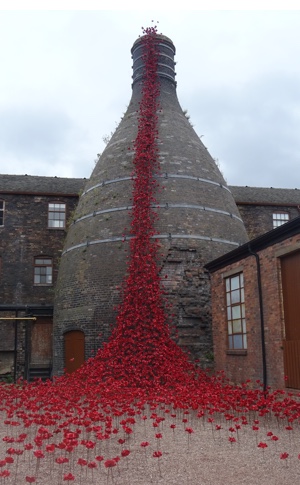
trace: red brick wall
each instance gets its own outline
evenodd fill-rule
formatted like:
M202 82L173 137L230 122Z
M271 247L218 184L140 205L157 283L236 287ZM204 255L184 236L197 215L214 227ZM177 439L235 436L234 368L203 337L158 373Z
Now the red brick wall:
M259 305L256 259L252 254L244 259L219 270L212 274L212 299L213 333L215 364L216 371L224 370L229 380L236 384L251 379L256 386L256 379L262 381L263 377L261 336L261 323ZM265 334L267 369L267 383L273 388L281 388L285 387L284 374L282 341L284 334L284 324L281 287L280 256L282 252L298 249L300 250L300 235L296 235L263 250L258 253L260 258ZM244 274L246 322L247 326L248 349L246 355L229 354L227 350L227 327L224 282L224 278L231 271L239 272L241 269Z

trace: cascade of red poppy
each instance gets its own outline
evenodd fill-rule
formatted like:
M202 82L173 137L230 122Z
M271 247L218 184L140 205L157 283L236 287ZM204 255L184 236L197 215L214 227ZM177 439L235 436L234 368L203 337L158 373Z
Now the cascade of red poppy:
M124 379L132 384L144 387L151 386L155 383L173 385L187 380L187 373L194 369L188 361L187 357L171 338L169 325L168 325L158 263L159 247L155 234L155 222L158 216L154 208L156 201L155 195L158 189L157 174L160 170L157 144L158 136L158 121L160 86L157 69L159 53L159 41L155 26L144 30L142 41L144 71L138 115L138 132L134 143L133 204L131 219L131 228L130 255L127 274L123 287L123 299L118 312L116 326L108 343L99 351L94 364L102 366L99 372L103 378Z

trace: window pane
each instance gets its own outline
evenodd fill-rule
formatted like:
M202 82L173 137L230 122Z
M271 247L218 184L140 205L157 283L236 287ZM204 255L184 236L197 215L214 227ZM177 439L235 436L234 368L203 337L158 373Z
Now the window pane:
M227 319L230 320L232 319L231 308L232 307L228 307L227 310Z
M4 224L4 201L0 201L0 226L3 226Z
M240 319L241 317L241 310L240 306L233 306L232 309L232 319Z
M234 304L240 302L240 290L234 290L236 291L232 291L231 296L231 303Z
M239 276L236 276L231 278L231 290L235 290L235 289L239 288L239 280L240 282Z
M241 333L242 331L242 324L241 320L235 320L232 322L233 328L233 333Z
M229 292L230 290L230 278L228 278L224 281L226 281L226 292Z
M228 347L229 349L233 349L234 348L233 345L233 338L234 337L230 336L228 338Z
M241 335L233 335L233 345L234 349L242 349L243 347L243 336Z
M245 318L245 304L242 304L241 307L241 314L242 318Z
M231 335L232 335L232 323L230 322L228 322L228 334Z

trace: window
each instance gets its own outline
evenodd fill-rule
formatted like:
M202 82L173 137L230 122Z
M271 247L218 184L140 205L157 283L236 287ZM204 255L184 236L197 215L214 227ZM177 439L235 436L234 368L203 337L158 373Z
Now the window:
M38 257L34 259L34 284L37 285L52 285L52 258Z
M278 227L289 221L289 213L285 212L275 212L277 213L273 213L273 229Z
M245 318L244 282L243 273L239 273L225 279L226 291L227 321L228 323L228 350L240 350L247 349L246 323Z
M4 208L5 204L3 200L0 200L0 226L4 226Z
M48 228L65 228L66 212L66 204L64 203L49 203L48 208Z

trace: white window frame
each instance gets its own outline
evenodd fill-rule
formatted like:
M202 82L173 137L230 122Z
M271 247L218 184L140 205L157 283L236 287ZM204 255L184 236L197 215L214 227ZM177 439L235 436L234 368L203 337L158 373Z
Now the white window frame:
M289 213L284 211L276 211L275 213L274 211L272 216L273 222L273 229L277 228L286 223L289 222L290 218Z
M51 229L65 229L66 225L66 203L58 202L49 202L48 205L48 228Z

